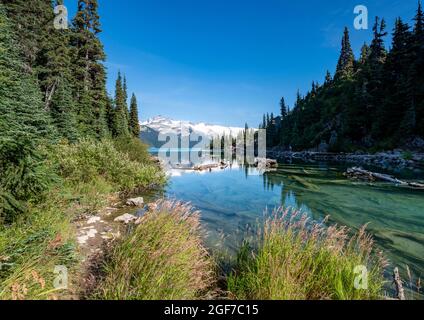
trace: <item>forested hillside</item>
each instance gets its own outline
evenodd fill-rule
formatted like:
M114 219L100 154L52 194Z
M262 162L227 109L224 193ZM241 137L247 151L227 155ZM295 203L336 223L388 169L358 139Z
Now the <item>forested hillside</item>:
M137 101L134 95L131 104L131 114L128 108L128 97L126 80L119 73L116 85L116 94L114 98L109 97L106 88L105 54L99 37L101 33L97 0L79 0L77 13L68 29L58 29L54 27L54 14L52 0L32 0L30 6L26 0L0 0L0 171L0 217L10 217L11 213L22 209L21 203L45 189L49 182L49 172L44 168L45 157L40 150L40 146L50 146L65 141L75 143L82 139L96 139L139 136ZM63 2L58 0L53 5L58 5Z
M278 146L285 149L301 150L310 149L337 151L347 151L364 150L373 151L401 147L412 148L424 148L424 124L424 17L422 7L420 3L412 27L399 18L395 22L391 47L387 49L384 42L388 33L385 19L376 18L373 29L374 35L371 44L364 44L359 58L355 58L350 42L348 29L346 28L343 35L341 52L334 78L328 71L323 84L313 82L311 90L303 96L298 92L296 104L290 109L285 103L284 98L280 101L281 115L276 118L273 114L264 116L261 127L268 129L268 143L270 147Z

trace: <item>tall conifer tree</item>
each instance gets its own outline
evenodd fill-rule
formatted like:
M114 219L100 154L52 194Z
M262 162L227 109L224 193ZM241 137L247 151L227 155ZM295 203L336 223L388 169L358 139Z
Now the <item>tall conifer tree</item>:
M73 58L75 94L77 101L78 120L80 125L81 131L85 134L96 137L100 137L105 136L107 132L106 119L105 113L107 104L106 81L106 75L103 63L105 57L103 46L98 37L101 31L98 10L97 0L78 0L78 10L73 22L73 34L71 43L74 49Z
M140 128L139 117L137 100L135 94L133 94L131 99L130 108L130 120L129 124L131 129L131 134L135 137L139 137L140 135Z
M352 48L351 47L348 28L346 27L344 31L342 42L342 46L341 53L339 59L335 76L335 79L339 79L352 78L354 71L354 66L355 60Z

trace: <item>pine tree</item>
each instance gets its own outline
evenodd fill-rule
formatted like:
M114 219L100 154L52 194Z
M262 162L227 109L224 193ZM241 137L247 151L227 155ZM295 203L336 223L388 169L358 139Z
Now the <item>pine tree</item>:
M287 108L284 97L282 97L280 101L280 105L281 119L282 121L287 117L288 113Z
M126 106L125 101L125 96L121 74L119 71L118 76L116 81L115 92L115 106L113 116L112 135L116 137L123 136L129 136L129 127L127 119L125 110Z
M266 117L264 113L263 117L262 126L261 124L261 129L266 129L267 126Z
M332 78L331 74L329 70L327 70L327 73L326 73L324 85L327 86L329 86L332 82Z
M108 128L108 132L112 134L114 129L114 102L112 97L108 97L106 107L106 120Z
M410 73L410 66L412 62L412 34L408 25L399 18L396 20L392 38L392 48L387 57L385 68L385 80L384 78L386 92L385 97L385 102L379 116L383 125L381 128L381 136L387 136L394 132L399 130L399 119L403 119L407 115L407 111L411 105L411 91L409 79ZM405 130L401 130L398 135L403 135ZM412 122L406 121L410 124Z
M101 137L107 135L106 114L107 99L106 86L106 75L104 66L102 62L105 60L105 55L103 50L103 46L98 37L101 31L98 13L97 11L98 7L97 0L78 0L78 10L73 22L73 30L71 42L73 49L73 64L74 86L75 96L77 100L77 110L80 129L85 135L96 137Z
M130 110L130 124L131 132L133 136L138 138L140 135L140 128L139 117L137 101L135 94L133 94L131 99Z
M386 30L386 24L384 19L380 20L377 16L375 22L373 29L374 35L370 48L370 55L365 67L366 71L365 79L364 80L366 84L366 89L369 96L367 104L367 121L366 125L367 129L375 139L379 140L381 137L384 125L383 121L380 117L383 112L385 98L384 93L384 65L386 61L387 53L384 44L384 38L387 34Z
M365 44L361 47L361 53L359 61L360 65L364 65L367 61L369 57L370 53L370 48L367 43L363 43Z
M124 108L126 118L129 125L129 130L131 133L132 129L130 125L130 114L128 106L128 90L126 77L124 74L123 81L123 87L125 106L125 110Z
M40 51L45 43L46 39L49 35L46 27L53 26L53 13L51 1L45 0L31 0L30 4L25 0L0 0L0 3L4 5L8 17L13 23L14 29L16 30L17 50L22 54L25 70L30 73L36 72L35 68L38 60Z
M46 140L52 138L52 132L47 113L43 109L42 99L34 76L27 73L24 63L18 53L18 49L12 35L11 26L6 16L3 6L0 3L0 117L0 220L10 220L15 212L23 209L23 201L45 189L48 181L37 147Z
M412 52L414 61L411 66L409 81L411 104L408 113L411 119L403 121L406 123L413 123L414 113L415 111L416 128L415 133L423 137L424 135L424 76L423 78L424 70L424 15L421 2L420 0L416 15L414 19L415 22L413 34L413 47Z
M336 72L335 77L336 80L343 79L347 79L352 77L354 72L354 68L355 60L352 48L351 47L349 36L349 31L347 26L344 31L342 42L342 47L340 57L338 63Z

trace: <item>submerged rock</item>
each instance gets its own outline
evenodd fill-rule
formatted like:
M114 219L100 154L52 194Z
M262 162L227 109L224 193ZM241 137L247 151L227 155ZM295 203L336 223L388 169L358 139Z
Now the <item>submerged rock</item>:
M125 224L128 224L138 219L137 218L137 217L133 215L127 213L114 219L115 222L121 222Z
M144 201L143 197L137 197L139 198L135 198L129 199L127 200L126 205L131 206L141 207L144 206Z

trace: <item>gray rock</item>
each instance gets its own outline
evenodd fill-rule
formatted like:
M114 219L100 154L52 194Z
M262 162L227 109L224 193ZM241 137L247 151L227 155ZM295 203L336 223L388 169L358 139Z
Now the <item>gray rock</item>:
M138 219L137 218L137 217L133 215L127 213L114 219L115 222L121 222L125 224L128 224Z
M137 197L139 198L135 198L129 199L127 200L126 205L131 206L141 207L144 206L144 201L143 197Z

